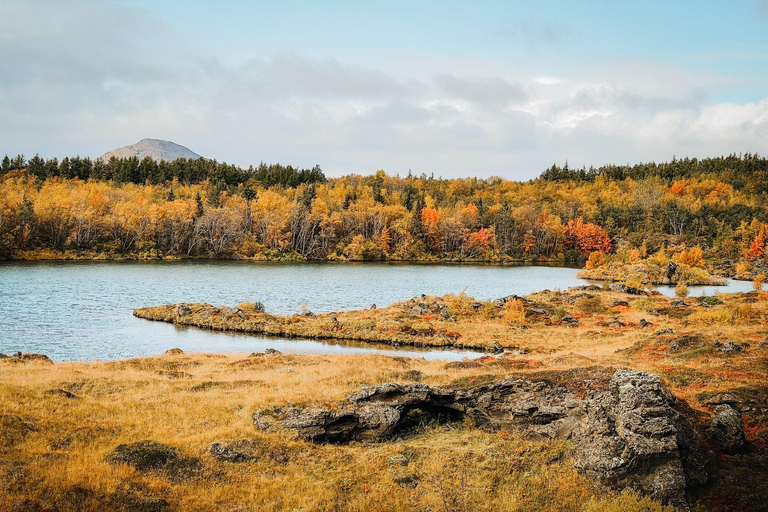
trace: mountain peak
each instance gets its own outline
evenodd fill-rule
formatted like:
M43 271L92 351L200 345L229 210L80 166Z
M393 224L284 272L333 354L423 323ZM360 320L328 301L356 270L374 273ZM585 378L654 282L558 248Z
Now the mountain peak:
M145 138L134 144L111 150L98 158L103 161L108 161L111 157L122 158L136 157L140 160L148 156L157 161L172 161L179 158L194 159L198 159L202 157L185 147L170 141L158 139Z

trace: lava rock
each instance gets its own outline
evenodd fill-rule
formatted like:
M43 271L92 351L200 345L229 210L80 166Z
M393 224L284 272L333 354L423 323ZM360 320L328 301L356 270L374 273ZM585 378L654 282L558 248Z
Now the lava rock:
M632 295L648 295L646 292L637 288L629 286L625 284L614 283L609 285L609 290L615 292L624 293Z
M255 439L240 439L238 440L233 440L213 442L210 446L210 453L217 460L221 462L239 463L250 462L254 462L263 459L267 459L280 464L284 464L288 462L289 458L287 454L282 448L273 446L266 442Z
M714 411L714 415L710 426L707 431L707 435L709 439L718 449L727 454L734 454L743 452L746 446L746 443L741 415L734 408L727 404L717 405Z
M732 341L728 341L719 348L721 352L726 354L731 353L738 353L743 351L744 349L742 346Z

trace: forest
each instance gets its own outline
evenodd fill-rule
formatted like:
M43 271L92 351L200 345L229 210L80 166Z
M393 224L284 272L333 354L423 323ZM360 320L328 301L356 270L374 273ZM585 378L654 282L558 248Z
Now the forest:
M352 175L328 179L320 168L307 169L264 164L246 169L206 159L155 163L154 159L112 159L106 162L80 158L51 159L15 157L2 159L0 181L0 257L8 259L221 258L287 260L360 260L530 262L585 262L593 252L615 259L638 259L663 249L673 255L696 247L702 250L701 265L746 275L765 268L765 240L768 235L768 159L748 154L706 159L676 159L670 162L571 170L567 165L548 168L536 179L524 182L493 178L442 179L423 175L393 176L380 171L368 176Z

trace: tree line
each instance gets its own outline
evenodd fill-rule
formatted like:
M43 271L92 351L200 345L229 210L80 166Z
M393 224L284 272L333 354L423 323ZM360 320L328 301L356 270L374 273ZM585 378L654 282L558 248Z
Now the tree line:
M369 176L356 175L327 179L319 168L301 171L288 166L266 166L226 174L228 166L210 161L181 161L154 164L163 177L120 179L108 179L95 174L93 162L88 178L60 172L52 175L39 171L39 163L12 161L0 180L0 256L10 258L77 257L114 258L162 258L195 257L259 259L517 261L584 261L592 251L607 253L642 247L650 253L662 247L702 247L708 261L733 265L753 254L754 262L765 257L759 246L768 231L765 195L753 181L759 176L762 159L751 155L736 157L735 169L753 165L756 170L736 184L729 167L710 172L710 163L670 179L662 172L615 178L604 172L588 179L568 176L566 167L557 178L548 169L540 178L523 183L495 178L444 179L424 176L391 176L381 171ZM714 161L731 162L730 156Z
M250 183L266 187L281 185L285 187L295 187L305 183L322 183L327 179L318 165L310 169L295 168L289 165L274 164L268 165L263 162L256 167L251 166L246 169L233 165L203 158L195 159L178 159L171 161L157 161L148 156L140 160L136 157L120 158L112 157L108 160L72 157L44 159L36 155L28 161L21 154L11 159L7 154L0 162L0 172L4 174L18 170L25 170L40 180L57 177L69 179L112 181L117 184L129 183L140 184L149 183L155 185L164 183L175 179L185 184L195 184L208 180L220 186L235 186L246 183Z

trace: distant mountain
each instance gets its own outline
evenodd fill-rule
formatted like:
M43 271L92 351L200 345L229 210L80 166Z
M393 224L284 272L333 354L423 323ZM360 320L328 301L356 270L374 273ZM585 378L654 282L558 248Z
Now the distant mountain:
M115 149L104 154L99 159L107 162L111 157L122 158L136 157L140 160L147 156L152 158L157 161L172 161L179 158L192 159L198 159L202 157L185 147L169 141L163 140L146 138L134 144Z

